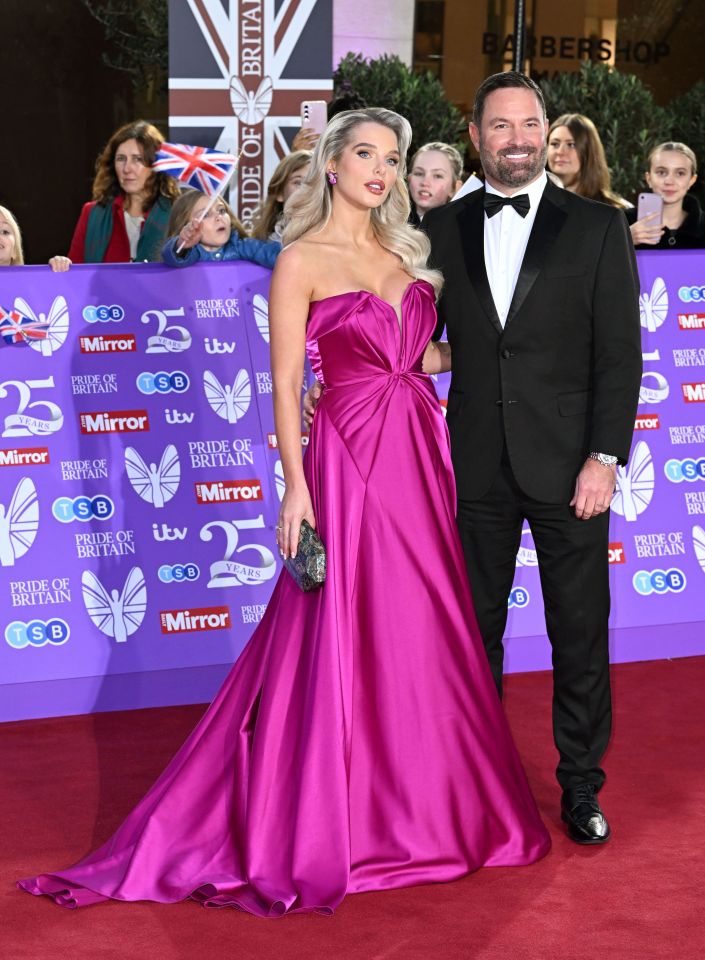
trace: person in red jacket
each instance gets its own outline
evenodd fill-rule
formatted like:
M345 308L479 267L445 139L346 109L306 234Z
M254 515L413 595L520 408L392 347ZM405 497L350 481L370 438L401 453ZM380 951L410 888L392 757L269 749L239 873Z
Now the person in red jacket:
M114 133L97 159L92 201L84 205L74 232L68 256L70 261L77 263L108 263L138 261L154 261L159 259L172 204L179 194L178 183L168 175L152 172L151 166L164 139L157 128L142 119L123 126Z

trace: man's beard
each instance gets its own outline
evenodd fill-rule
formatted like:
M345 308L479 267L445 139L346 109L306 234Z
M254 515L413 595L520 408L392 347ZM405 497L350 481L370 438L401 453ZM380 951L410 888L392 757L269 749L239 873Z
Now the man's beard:
M485 147L481 139L479 152L484 172L503 185L511 188L524 186L537 178L545 167L547 155L547 143L538 151L535 147L527 146L512 146L505 148L496 156L491 154ZM529 154L523 163L510 162L505 159L505 154L515 154L520 152Z

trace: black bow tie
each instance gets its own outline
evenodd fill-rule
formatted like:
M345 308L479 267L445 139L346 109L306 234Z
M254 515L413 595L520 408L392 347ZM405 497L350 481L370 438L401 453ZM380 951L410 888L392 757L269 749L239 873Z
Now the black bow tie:
M506 197L491 193L486 192L484 196L484 208L489 219L493 216L505 206L512 206L519 215L523 218L527 215L530 209L530 200L528 194L517 195L510 197Z

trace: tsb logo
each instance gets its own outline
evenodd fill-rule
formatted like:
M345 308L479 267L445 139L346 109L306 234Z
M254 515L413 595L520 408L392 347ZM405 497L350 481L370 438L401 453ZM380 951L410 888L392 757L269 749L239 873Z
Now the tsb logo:
M7 625L5 632L5 639L9 646L15 649L22 649L28 646L41 647L50 644L57 646L64 644L70 637L70 626L62 619L56 618L48 621L34 620L27 623L20 621L15 621Z
M76 498L62 497L54 501L52 508L53 516L62 523L69 523L75 520L86 522L94 519L101 520L106 520L114 514L114 503L109 497L102 495L97 495L91 498L82 495Z
M678 294L681 301L689 303L690 302L700 302L705 301L705 287L701 286L683 286L679 288Z
M169 373L160 371L156 373L144 372L139 374L136 379L136 384L141 393L149 395L156 393L164 394L172 392L181 393L187 391L190 385L189 377L183 371L176 371Z
M119 322L123 320L125 316L125 310L120 306L116 304L108 306L102 305L97 306L89 305L83 309L82 314L85 321L89 323L102 322Z
M514 587L510 593L508 605L509 609L516 607L521 608L526 607L530 601L530 595L526 588L520 587Z
M652 594L664 594L668 592L679 593L684 590L687 582L685 575L682 571L676 568L672 568L666 571L659 570L647 571L639 571L634 574L633 581L634 590L645 597Z
M697 460L691 459L678 460L676 459L669 459L664 465L664 472L666 476L671 482L678 483L683 481L692 482L699 480L705 480L705 458L701 458Z
M187 581L194 581L198 579L200 575L200 569L195 563L188 563L186 564L164 565L160 566L158 573L159 578L163 583L167 583Z

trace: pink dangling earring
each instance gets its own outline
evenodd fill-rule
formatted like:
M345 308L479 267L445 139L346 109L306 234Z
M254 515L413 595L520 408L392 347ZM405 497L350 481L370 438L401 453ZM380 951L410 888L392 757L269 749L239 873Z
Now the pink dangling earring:
M333 171L328 171L327 174L328 183L332 186L337 183L337 174Z

